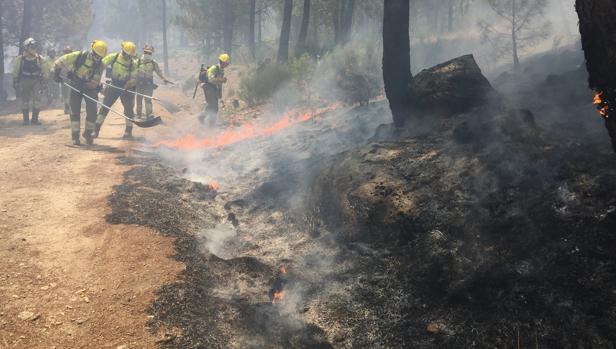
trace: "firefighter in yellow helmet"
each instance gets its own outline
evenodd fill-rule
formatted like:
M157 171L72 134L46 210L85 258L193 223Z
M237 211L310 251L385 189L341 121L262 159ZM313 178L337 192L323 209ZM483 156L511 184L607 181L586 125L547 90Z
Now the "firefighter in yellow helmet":
M222 85L228 81L224 76L224 70L230 63L230 56L224 52L218 57L219 63L211 66L201 71L199 75L199 81L203 83L203 89L207 105L204 113L199 116L199 121L203 124L207 116L208 122L211 127L215 126L217 119L219 100L222 96Z
M13 68L13 86L20 101L23 117L23 124L26 126L31 124L36 125L40 124L38 119L40 110L40 101L43 83L49 73L49 68L42 56L37 51L37 42L32 38L28 38L23 42L24 53L16 58ZM32 109L32 118L31 123L29 112Z
M82 51L75 51L66 53L55 61L54 68L54 81L62 83L61 71L65 71L69 84L81 92L71 90L69 98L72 141L74 145L80 145L80 120L81 102L85 99L86 109L86 122L83 136L88 144L93 144L93 137L92 133L94 130L97 112L97 104L83 96L87 96L98 101L98 94L101 89L100 81L105 66L101 59L107 55L107 45L104 41L94 40L91 45L90 50Z
M148 96L153 96L154 90L158 87L154 82L154 72L166 84L171 82L166 78L161 70L159 65L153 58L154 47L152 45L146 44L143 49L143 54L137 61L138 72L137 77L137 85L136 89L137 93ZM138 116L142 117L142 100L145 104L145 115L148 117L152 115L152 102L151 98L143 97L137 94L136 99L136 112Z
M98 137L102 125L109 112L108 107L112 107L119 97L124 109L124 114L129 118L134 118L134 104L135 98L134 94L123 90L135 91L137 80L137 64L135 60L136 54L136 46L133 42L125 41L121 45L121 51L119 52L110 54L103 58L103 63L107 68L105 76L109 85L105 89L103 102L104 106L99 109L99 113L96 122L94 137ZM123 139L132 139L132 130L133 126L131 121L125 119L126 125Z

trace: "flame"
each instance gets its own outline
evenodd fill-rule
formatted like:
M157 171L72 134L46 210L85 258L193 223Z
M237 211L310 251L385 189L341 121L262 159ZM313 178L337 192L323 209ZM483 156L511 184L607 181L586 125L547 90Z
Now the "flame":
M219 183L217 181L213 180L209 183L209 186L210 190L215 191L217 191L219 188Z
M272 293L272 304L274 304L283 300L285 294L283 290L277 290ZM279 270L279 277L287 273L286 267L284 265L280 265Z
M234 127L230 127L221 133L208 138L199 139L193 134L188 134L175 140L164 140L154 144L154 148L163 146L178 150L196 150L212 148L220 148L244 141L260 137L266 137L277 133L293 125L300 123L305 122L323 114L330 112L338 108L339 104L337 103L325 107L302 113L297 113L290 111L283 114L282 118L270 125L260 126L250 123L243 125L238 128Z
M284 291L276 291L273 293L272 300L272 304L274 304L280 301L284 298Z
M604 93L602 91L598 91L595 95L593 99L593 104L596 105L600 115L605 118L609 117L608 113L609 109L609 104L608 106L607 102L603 101L602 97Z

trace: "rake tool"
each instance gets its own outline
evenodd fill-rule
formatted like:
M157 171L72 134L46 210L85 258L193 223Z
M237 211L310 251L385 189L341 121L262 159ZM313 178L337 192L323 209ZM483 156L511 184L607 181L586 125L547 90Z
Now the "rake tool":
M144 120L137 120L129 117L119 112L118 112L95 99L85 94L81 91L67 83L68 82L63 82L63 84L72 90L81 94L85 98L97 104L98 105L107 109L113 113L122 117L132 122L136 125L142 128L148 128L156 126L162 124L162 120L159 116Z

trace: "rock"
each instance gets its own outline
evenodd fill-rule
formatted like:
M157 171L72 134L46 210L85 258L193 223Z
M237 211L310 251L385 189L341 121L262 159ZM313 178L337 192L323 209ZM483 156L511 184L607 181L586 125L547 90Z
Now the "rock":
M438 334L440 331L441 333L441 324L440 324L436 322L432 322L428 324L426 328L426 331L431 334Z
M483 105L494 98L496 94L490 83L483 75L472 55L465 55L422 71L414 77L412 84L413 99L418 109L431 112L439 112L447 116L468 111Z
M22 311L22 312L18 314L18 318L23 321L30 320L34 317L35 317L35 314L33 312L27 311Z
M121 346L117 346L116 349L128 349L128 346L126 345L119 345Z

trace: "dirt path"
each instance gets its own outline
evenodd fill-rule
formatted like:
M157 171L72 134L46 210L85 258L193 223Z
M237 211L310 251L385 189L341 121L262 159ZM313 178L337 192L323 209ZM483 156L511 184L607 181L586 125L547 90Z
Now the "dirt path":
M147 348L151 348L163 334L153 335L148 332L146 311L160 286L173 280L184 265L169 258L174 253L172 240L144 227L108 224L104 218L109 211L107 200L114 186L123 182L122 174L129 168L117 164L116 158L130 151L130 143L120 141L124 123L115 117L109 119L96 145L89 147L71 147L67 117L56 110L42 112L43 126L21 127L19 115L0 116L0 267L0 348Z

